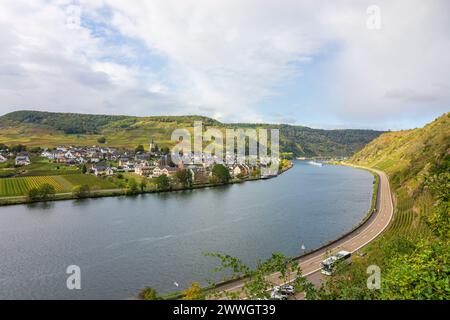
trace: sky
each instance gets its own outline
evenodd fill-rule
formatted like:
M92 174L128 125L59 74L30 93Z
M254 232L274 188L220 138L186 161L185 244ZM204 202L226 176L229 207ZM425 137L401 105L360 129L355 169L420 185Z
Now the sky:
M37 0L2 0L0 4L0 114L22 109L64 112L139 115L205 115L224 122L261 122L303 125L318 128L368 128L386 130L408 129L422 126L450 109L450 2L446 0L353 0L332 1L270 0Z

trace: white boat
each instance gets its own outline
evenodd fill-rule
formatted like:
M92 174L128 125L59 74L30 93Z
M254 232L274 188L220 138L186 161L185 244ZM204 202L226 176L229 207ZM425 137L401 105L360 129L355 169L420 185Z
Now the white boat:
M276 174L263 174L265 175L261 175L261 179L269 179L279 176Z
M322 167L323 164L319 162L313 161L309 161L308 164L317 166Z

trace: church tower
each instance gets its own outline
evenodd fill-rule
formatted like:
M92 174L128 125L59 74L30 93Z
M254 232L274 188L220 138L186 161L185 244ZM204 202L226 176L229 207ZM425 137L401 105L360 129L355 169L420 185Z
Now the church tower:
M154 140L152 139L149 145L149 151L150 153L153 152L155 147Z

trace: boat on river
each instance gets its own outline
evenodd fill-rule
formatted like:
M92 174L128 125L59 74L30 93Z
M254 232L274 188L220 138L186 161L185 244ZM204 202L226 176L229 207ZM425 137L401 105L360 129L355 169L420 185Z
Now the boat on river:
M320 167L324 166L323 165L322 163L314 161L309 161L308 164Z

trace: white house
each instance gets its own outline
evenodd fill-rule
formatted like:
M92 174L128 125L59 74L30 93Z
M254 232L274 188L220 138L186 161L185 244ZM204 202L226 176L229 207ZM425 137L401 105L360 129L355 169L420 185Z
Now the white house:
M71 151L67 151L64 156L65 156L66 159L76 159L76 157Z
M121 157L118 162L119 166L122 166L123 167L128 165L130 161L131 160L127 157Z
M157 166L153 169L152 176L154 178L156 178L160 176L164 173L160 167L158 166Z
M157 166L153 169L152 177L155 178L156 178L164 174L168 176L171 176L176 173L177 169L166 166L163 167Z
M15 159L15 164L18 166L26 166L30 164L31 164L31 162L28 156L17 156Z
M110 176L114 174L112 168L104 164L94 164L92 168L93 171L96 176Z
M0 163L4 163L5 162L9 160L4 156L0 154Z
M141 176L148 176L152 175L153 169L153 167L149 166L148 163L141 163L135 167L135 173Z

